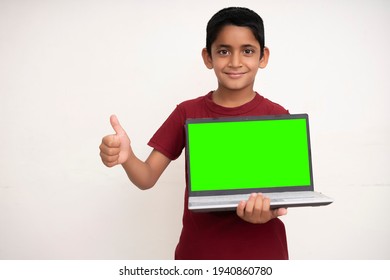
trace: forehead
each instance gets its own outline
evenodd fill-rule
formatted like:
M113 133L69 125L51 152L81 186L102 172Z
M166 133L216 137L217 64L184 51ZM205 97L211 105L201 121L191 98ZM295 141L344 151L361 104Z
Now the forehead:
M241 46L244 45L252 45L256 47L260 47L259 43L253 34L252 30L250 29L251 28L232 25L227 25L222 28L218 34L215 41L214 41L213 45L217 46L220 45Z

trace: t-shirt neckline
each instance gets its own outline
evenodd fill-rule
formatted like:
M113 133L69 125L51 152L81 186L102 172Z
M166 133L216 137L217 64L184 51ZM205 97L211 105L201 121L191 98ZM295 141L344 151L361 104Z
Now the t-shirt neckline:
M213 91L210 91L205 97L206 107L207 105L208 109L215 113L222 115L231 116L235 116L245 114L249 112L257 106L264 99L259 93L255 92L255 97L250 101L240 106L234 107L225 107L217 104L213 101L212 97Z

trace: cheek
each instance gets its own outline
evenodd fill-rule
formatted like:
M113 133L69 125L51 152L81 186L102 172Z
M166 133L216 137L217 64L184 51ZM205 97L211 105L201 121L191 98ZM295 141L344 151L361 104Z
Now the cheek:
M260 66L261 61L260 58L256 58L252 57L253 58L248 58L245 62L246 65L251 68L259 68Z
M214 59L213 64L215 69L216 68L221 69L227 65L225 64L229 63L224 60L225 59L217 58L219 59Z

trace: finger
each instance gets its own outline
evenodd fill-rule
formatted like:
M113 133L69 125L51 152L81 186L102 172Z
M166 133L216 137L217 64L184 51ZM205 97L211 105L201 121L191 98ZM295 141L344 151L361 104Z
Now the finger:
M119 157L119 155L108 155L101 153L101 157L104 162L108 162L110 163L117 162Z
M242 218L243 216L244 218L245 210L246 203L245 201L241 201L238 205L236 211L237 215Z
M103 161L103 164L108 167L110 168L116 166L118 163L118 161L111 162L107 162Z
M119 122L118 117L117 119L116 115L112 115L110 118L110 122L112 127L113 128L117 135L122 135L126 134L125 130L122 127Z
M265 211L269 211L270 209L270 199L268 197L264 197L262 206L262 210Z
M275 217L283 216L287 214L287 209L285 208L277 208L279 209L275 209L274 212Z
M250 195L249 198L246 203L245 208L245 214L247 215L251 215L253 214L255 202L256 202L257 194L254 193Z
M108 167L112 167L118 164L118 160L119 156L118 155L114 156L109 156L102 153L100 153L100 155L101 159L105 166L106 165Z
M119 155L120 151L120 147L110 147L106 145L102 144L100 147L100 150L102 154L109 156Z
M260 193L258 193L255 200L253 215L257 217L260 217L262 213L263 209L263 195Z
M102 140L101 149L104 145L105 146L108 148L119 148L121 146L121 142L118 136L116 135L106 135Z

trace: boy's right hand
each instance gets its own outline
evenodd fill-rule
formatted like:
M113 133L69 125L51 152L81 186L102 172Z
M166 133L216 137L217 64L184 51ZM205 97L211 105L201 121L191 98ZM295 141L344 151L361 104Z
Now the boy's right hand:
M100 147L100 156L104 164L108 167L112 167L119 164L126 162L132 152L130 144L130 140L125 131L121 126L116 116L112 115L110 118L110 122L115 132L115 134L105 136L102 140Z

